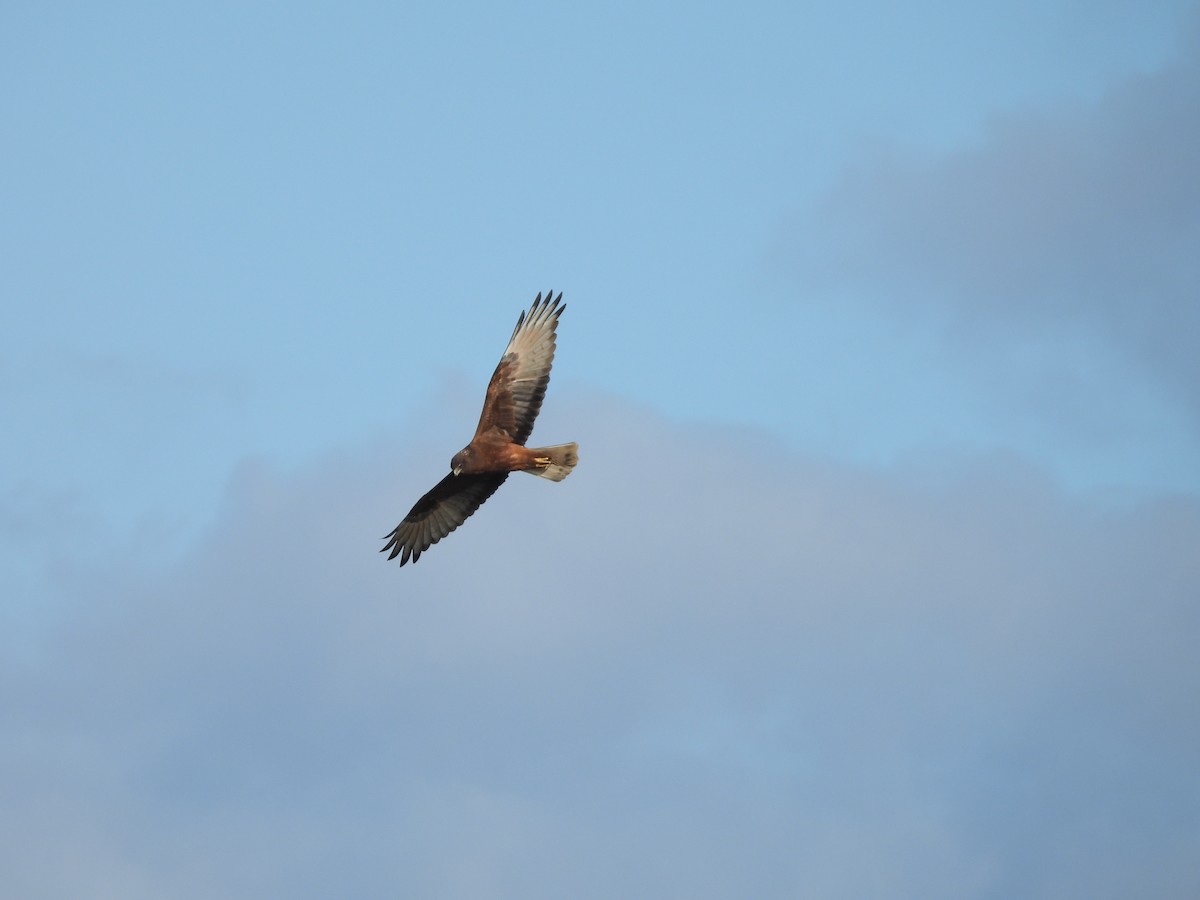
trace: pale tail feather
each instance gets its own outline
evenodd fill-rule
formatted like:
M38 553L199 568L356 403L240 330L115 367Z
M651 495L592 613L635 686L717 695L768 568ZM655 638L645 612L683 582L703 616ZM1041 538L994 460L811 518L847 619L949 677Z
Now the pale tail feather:
M578 459L576 442L566 444L536 448L529 448L539 456L549 457L551 461L548 466L525 470L532 474L558 482L563 480L577 464Z

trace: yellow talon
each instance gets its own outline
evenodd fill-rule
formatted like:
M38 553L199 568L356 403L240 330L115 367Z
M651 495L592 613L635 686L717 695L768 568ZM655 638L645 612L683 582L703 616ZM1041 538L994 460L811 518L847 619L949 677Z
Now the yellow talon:
M551 457L535 457L534 460L535 464L541 467L545 467L550 465L551 461Z

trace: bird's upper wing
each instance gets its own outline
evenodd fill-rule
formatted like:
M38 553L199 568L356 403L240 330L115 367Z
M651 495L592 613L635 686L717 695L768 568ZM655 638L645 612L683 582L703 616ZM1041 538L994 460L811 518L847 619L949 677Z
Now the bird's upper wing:
M390 551L389 560L401 554L400 565L404 565L410 558L415 563L424 551L457 528L489 498L507 478L507 472L477 475L449 474L419 500L405 518L387 537L388 542L381 552Z
M524 445L531 432L545 395L555 352L556 328L559 317L566 307L561 301L562 293L552 300L552 291L543 295L539 293L528 313L522 312L508 345L489 383L476 437L493 430L503 431L513 443Z

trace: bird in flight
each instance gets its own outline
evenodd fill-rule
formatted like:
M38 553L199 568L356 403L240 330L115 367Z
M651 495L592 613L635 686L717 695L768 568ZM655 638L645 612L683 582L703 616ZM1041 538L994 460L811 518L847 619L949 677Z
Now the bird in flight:
M411 559L415 563L424 551L457 528L481 506L514 471L524 471L556 482L564 479L577 464L577 443L531 448L525 446L545 396L554 355L558 319L565 309L561 292L555 299L550 292L538 295L528 312L522 312L502 357L489 382L480 421L472 441L451 459L450 473L419 500L397 527L385 538L388 542L381 552L389 552L389 561L399 555L401 567Z

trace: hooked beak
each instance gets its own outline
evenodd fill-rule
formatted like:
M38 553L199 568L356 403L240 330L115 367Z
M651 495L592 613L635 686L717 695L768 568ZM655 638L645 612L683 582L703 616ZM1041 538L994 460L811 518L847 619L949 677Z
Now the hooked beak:
M460 474L461 470L461 466L457 466L452 468L452 474L456 476Z

